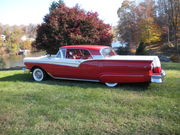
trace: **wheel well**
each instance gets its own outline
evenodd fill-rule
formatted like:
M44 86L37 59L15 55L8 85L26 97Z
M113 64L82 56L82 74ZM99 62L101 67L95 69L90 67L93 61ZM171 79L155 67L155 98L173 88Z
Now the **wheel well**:
M34 69L39 68L45 72L46 74L46 71L40 67L38 66L33 66L30 71L33 72Z
M31 72L33 72L34 69L38 68L44 71L45 76L48 77L49 76L47 72L42 68L39 66L33 66L30 71Z

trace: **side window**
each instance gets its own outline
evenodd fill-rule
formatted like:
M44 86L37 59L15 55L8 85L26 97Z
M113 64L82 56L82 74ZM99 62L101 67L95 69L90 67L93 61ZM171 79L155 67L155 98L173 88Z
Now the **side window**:
M66 52L66 58L69 59L75 59L75 55L76 51L75 49L67 49Z
M92 57L89 52L89 51L82 49L81 51L82 55L82 59L92 59Z
M90 54L87 50L81 49L67 49L66 54L66 58L71 59L91 59L92 58Z

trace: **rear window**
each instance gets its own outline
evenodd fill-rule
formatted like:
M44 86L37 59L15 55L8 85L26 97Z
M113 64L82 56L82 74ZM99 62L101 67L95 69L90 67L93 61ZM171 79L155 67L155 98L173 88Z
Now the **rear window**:
M102 56L104 57L108 57L112 56L117 55L116 53L112 48L108 47L109 48L103 48L101 51Z

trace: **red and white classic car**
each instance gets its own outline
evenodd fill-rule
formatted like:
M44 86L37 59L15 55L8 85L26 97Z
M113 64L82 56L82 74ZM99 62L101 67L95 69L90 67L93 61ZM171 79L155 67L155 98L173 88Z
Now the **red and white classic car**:
M162 83L165 73L162 69L158 56L125 56L117 55L113 49L108 46L92 45L72 45L60 47L58 53L55 55L49 55L38 57L30 57L24 58L24 63L26 66L26 68L30 70L35 81L40 81L44 80L47 75L51 76L52 78L59 79L78 80L82 81L86 81L101 82L106 84L107 86L112 87L116 86L119 83L128 83L147 82L151 82Z

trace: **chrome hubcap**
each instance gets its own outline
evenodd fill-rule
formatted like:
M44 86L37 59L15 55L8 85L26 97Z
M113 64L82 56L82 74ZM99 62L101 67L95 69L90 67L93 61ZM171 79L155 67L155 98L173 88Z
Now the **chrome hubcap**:
M40 71L36 71L35 74L35 76L39 79L43 78L42 77L42 73Z
M33 77L35 81L42 81L44 77L43 71L40 69L38 68L34 70L33 73Z
M110 87L114 87L119 83L106 83L105 82L106 86Z

